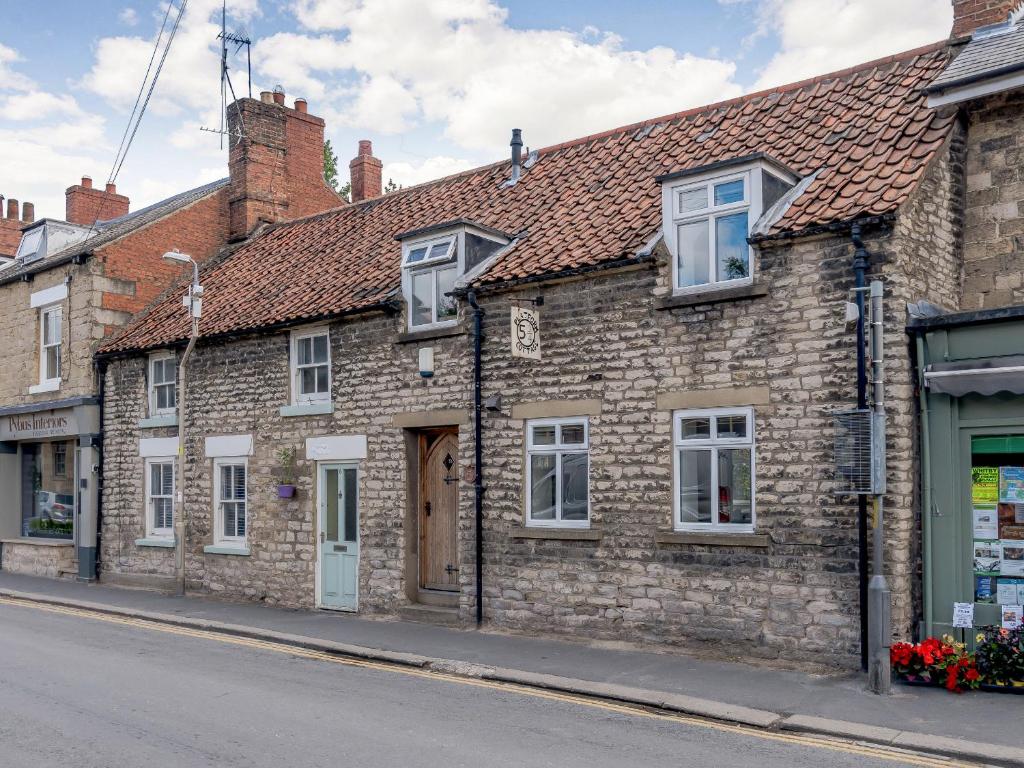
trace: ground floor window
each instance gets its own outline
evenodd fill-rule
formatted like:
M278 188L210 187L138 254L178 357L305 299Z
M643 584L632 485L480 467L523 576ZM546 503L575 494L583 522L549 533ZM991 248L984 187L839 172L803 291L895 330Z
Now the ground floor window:
M754 445L752 408L677 410L674 419L674 441L675 527L680 530L712 530L750 532L754 526Z
M527 422L527 478L528 500L527 524L538 526L587 527L589 523L589 421L585 418L540 419Z
M168 538L173 536L174 480L175 464L173 458L155 458L146 460L146 480L147 536Z
M999 624L1009 627L1020 623L1021 606L1024 602L1024 434L1010 435L976 435L971 438L971 491L974 592L975 602L999 605Z
M215 460L215 507L217 542L229 545L244 546L247 533L247 464L245 458L220 458Z
M28 537L72 539L76 505L74 464L75 442L65 440L46 443L21 443L22 535Z

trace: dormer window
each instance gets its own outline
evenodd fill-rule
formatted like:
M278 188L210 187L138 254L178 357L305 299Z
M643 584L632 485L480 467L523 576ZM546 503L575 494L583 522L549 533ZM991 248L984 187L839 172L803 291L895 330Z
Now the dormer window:
M747 239L758 220L796 183L797 177L779 164L762 155L746 157L659 177L662 183L665 238L673 257L672 271L674 292L685 293L752 282L754 271L751 248Z
M420 327L440 324L453 320L458 312L454 299L446 294L453 290L458 276L458 267L456 255L456 236L451 236L416 243L408 247L404 266L408 268L411 287L409 298L410 327Z
M472 272L510 241L503 233L465 220L458 220L398 235L403 247L403 292L408 310L408 326L413 332L457 323L458 306L455 299L450 295L460 277Z

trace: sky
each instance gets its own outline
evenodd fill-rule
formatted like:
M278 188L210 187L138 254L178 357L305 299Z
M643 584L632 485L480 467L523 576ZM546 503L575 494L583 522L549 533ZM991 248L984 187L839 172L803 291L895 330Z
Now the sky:
M832 71L946 38L953 22L950 0L339 0L226 0L228 30L252 38L252 94L282 86L289 106L295 96L307 98L310 112L325 118L343 181L359 139L371 139L387 178L406 186L506 157L511 128L522 128L525 145L535 148ZM48 0L36 3L0 0L0 183L0 195L36 203L36 217L64 218L64 189L88 174L99 187L109 178L169 0ZM189 0L141 124L116 176L117 191L130 197L133 210L227 174L227 159L218 134L200 129L220 127L219 35L222 0ZM230 49L229 65L236 94L249 93L245 56ZM171 21L183 0L173 0Z

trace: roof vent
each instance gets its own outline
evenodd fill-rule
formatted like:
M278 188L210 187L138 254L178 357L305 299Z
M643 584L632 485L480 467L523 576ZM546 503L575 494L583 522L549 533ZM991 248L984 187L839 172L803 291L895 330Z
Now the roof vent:
M521 129L516 128L512 130L512 137L510 142L511 152L511 178L502 184L503 187L510 187L516 184L520 180L522 169L522 149L523 145Z

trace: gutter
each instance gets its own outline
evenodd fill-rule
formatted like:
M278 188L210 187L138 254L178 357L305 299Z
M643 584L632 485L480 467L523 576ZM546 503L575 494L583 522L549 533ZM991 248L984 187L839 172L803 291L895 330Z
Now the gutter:
M248 327L212 334L203 334L204 342L213 342L231 340L262 333L270 333L307 324L313 321L332 321L379 311L387 313L395 313L401 310L400 302L395 299L388 299L370 305L340 312L288 320L270 324ZM183 337L168 342L141 347L133 347L105 352L94 353L94 360L110 360L131 358L158 349L181 348L187 345L188 339Z

